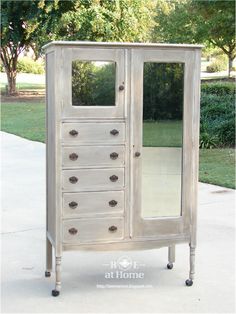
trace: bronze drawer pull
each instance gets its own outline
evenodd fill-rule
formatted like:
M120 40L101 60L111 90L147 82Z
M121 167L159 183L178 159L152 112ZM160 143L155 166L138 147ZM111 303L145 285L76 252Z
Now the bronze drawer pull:
M73 136L77 136L78 135L78 131L77 131L73 129L74 130L72 130L68 133Z
M74 235L78 233L78 230L75 228L71 228L67 231L72 235Z
M71 153L69 156L70 160L74 161L78 159L78 155L75 153Z
M111 177L110 175L110 179L112 182L116 182L118 180L118 176L114 175L112 175Z
M117 227L113 225L114 226L110 226L109 229L110 232L116 232L117 231Z
M118 203L118 202L114 200L110 200L112 201L109 201L109 206L111 207L115 207Z
M69 203L69 207L73 209L75 209L78 205L78 203L73 201Z
M140 157L141 153L139 152L135 152L135 157Z
M114 135L114 136L119 134L119 131L115 129L114 129L110 131L110 134Z
M110 154L110 158L114 160L118 158L119 154L118 156L118 153L114 152Z
M119 88L120 91L123 91L125 87L123 86L125 85L120 85Z
M77 183L78 179L77 177L73 176L69 178L69 181L73 184Z

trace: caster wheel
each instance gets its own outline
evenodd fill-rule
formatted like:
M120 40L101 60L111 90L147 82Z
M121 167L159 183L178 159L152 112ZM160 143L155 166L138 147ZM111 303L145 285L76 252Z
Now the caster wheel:
M172 269L173 267L173 263L168 263L167 265L167 269Z
M57 297L55 296L59 296L60 292L56 290L52 290L52 296Z
M192 286L193 284L193 283L192 279L187 279L185 282L186 286Z
M51 272L47 271L45 271L45 277L50 277L51 276Z

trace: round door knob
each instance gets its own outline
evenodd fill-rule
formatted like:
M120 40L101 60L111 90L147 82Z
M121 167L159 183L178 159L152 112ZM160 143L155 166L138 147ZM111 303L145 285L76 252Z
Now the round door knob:
M109 206L111 207L115 207L116 206L118 202L114 200L110 200L112 201L109 201Z
M73 201L69 203L69 207L73 209L75 209L78 205L78 203L74 201Z
M113 175L111 176L110 177L110 181L115 182L118 180L118 176L114 175Z
M123 86L125 85L120 85L119 88L120 91L123 91L125 87Z
M118 153L114 152L110 154L110 158L114 160L118 158L119 154L118 156Z
M78 159L78 155L75 153L71 153L69 156L70 160L74 161Z
M117 227L115 226L110 226L109 229L110 232L114 232L117 231Z
M110 131L110 134L114 135L114 136L119 134L119 131L115 129L114 129Z
M73 176L69 178L69 181L73 184L77 183L78 179L77 177Z
M72 129L69 133L70 135L75 137L76 136L78 135L78 131L77 131L73 129L73 131Z
M78 230L75 228L71 228L67 231L72 235L74 235L78 233Z
M142 154L140 152L135 152L135 157L138 157Z

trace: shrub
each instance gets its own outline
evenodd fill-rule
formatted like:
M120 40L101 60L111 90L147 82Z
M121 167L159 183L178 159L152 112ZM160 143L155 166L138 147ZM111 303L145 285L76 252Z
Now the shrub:
M212 148L218 146L222 147L225 146L235 146L235 116L234 99L234 95L230 94L225 94L221 95L215 94L210 94L203 92L201 96L201 109L200 132L200 148Z
M232 82L217 82L213 83L203 83L201 86L201 92L203 93L217 95L221 96L224 95L234 95L235 93L235 84Z
M218 140L216 136L213 136L208 133L204 133L206 132L200 134L200 148L204 148L209 149L216 147L218 143Z
M25 57L23 58L18 60L17 67L17 72L26 73L39 74L43 74L44 72L44 67L42 63L35 61L34 62L31 58Z
M211 73L223 71L227 69L227 63L226 65L225 60L220 59L216 59L216 60L211 63L211 64L206 67L207 72Z

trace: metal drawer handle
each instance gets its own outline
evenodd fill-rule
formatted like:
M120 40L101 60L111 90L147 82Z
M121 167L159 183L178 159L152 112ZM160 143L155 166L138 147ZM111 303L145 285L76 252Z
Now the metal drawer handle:
M77 177L73 176L69 178L69 181L73 184L77 183L78 179Z
M72 235L74 235L78 233L78 230L75 228L71 228L67 231Z
M110 232L116 232L117 231L117 227L113 225L114 226L110 226L109 229Z
M78 159L78 155L75 153L71 153L69 156L70 160L74 161Z
M110 131L110 134L114 135L114 136L119 134L119 131L115 129L114 129Z
M78 203L73 201L69 203L69 207L73 209L75 209L78 205Z
M114 152L110 154L110 158L114 160L118 158L119 154L118 156L118 153Z
M118 176L114 175L112 175L111 177L110 175L110 179L112 182L116 182L118 180Z
M78 131L74 130L72 130L68 133L73 136L77 136L78 135Z
M118 202L114 200L110 200L112 201L109 201L109 206L111 207L115 207L118 203Z

